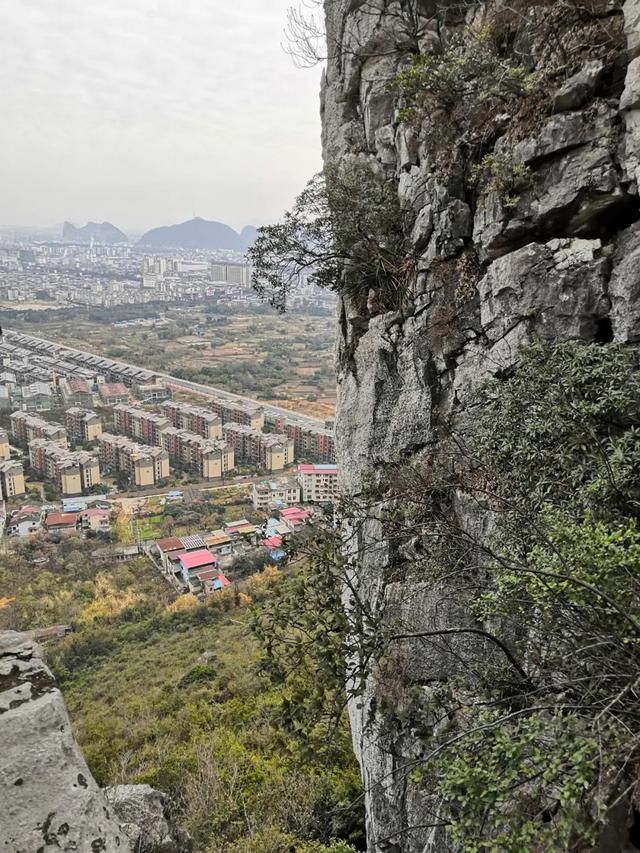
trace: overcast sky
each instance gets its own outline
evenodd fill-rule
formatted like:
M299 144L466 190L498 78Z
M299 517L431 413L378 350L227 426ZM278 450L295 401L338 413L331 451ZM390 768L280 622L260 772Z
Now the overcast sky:
M262 224L277 218L320 165L318 101L320 69L297 70L281 47L286 8L293 0L0 0L0 225L51 225L67 219L81 225L89 219L111 221L120 228L140 230L197 216L224 221L237 228L247 224Z

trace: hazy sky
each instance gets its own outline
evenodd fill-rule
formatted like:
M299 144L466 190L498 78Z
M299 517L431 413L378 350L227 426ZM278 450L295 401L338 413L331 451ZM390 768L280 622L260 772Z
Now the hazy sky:
M261 224L278 217L320 165L318 99L320 70L297 70L281 47L286 8L293 0L0 0L0 225L50 225L67 219L81 225L89 219L108 220L125 229L141 230L198 216L225 221L233 226Z

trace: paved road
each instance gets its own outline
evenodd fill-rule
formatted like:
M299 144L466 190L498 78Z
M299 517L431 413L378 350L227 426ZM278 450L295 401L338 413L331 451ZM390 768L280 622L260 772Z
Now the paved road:
M174 486L162 488L152 488L127 492L119 492L113 496L116 500L166 496L169 492L178 490L182 492L187 502L191 499L196 499L199 492L220 490L236 486L248 485L254 482L260 482L265 479L265 475L259 476L249 476L236 478L230 478L223 481L207 481L199 483L185 485L178 487Z

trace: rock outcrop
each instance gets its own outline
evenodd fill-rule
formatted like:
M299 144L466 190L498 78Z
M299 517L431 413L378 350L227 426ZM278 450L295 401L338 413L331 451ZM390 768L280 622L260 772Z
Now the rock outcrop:
M427 116L419 128L405 121L390 81L412 53L441 50L445 32L461 28L483 4L378 0L325 0L329 54L322 95L324 158L327 163L365 162L397 183L407 239L418 256L416 279L401 310L364 313L352 298L342 298L339 311L337 444L343 491L356 496L387 462L399 464L438 444L440 427L473 416L468 410L470 395L484 381L512 368L522 347L533 339L637 342L640 338L640 244L638 188L640 176L640 2L591 3L596 22L621 36L612 49L595 54L562 80L530 127L507 122L492 144L494 154L507 152L531 173L531 181L508 206L495 190L470 195L462 178L466 152L464 141L453 137L444 156L432 143L443 115ZM438 826L438 804L425 787L413 784L405 768L423 752L423 743L405 719L389 710L388 687L373 669L363 695L350 703L353 737L365 785L370 853L430 853L452 849ZM393 566L384 523L371 512L358 538L356 586L375 614L399 613L415 632L469 620L462 593L452 602L413 576L407 555L400 572ZM419 691L449 674L454 654L425 656L425 646L416 641L404 644L405 665L395 673L396 681ZM553 3L527 4L514 43L532 70L540 66L549 49L543 29ZM462 501L457 509L461 527L482 523Z
M114 853L118 851L153 853L189 853L191 847L188 837L175 828L171 820L169 806L165 796L147 786L119 786L107 790L100 789L90 772L74 737L63 699L54 679L28 635L7 631L0 633L0 787L2 805L0 812L0 849L9 853L47 853L51 851L75 851L79 853Z

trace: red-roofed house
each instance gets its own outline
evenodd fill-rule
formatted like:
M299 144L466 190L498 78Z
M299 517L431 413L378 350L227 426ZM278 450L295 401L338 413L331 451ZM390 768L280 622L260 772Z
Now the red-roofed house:
M216 569L205 569L207 570L197 572L192 583L195 587L198 583L205 594L210 594L223 588L230 585L230 581L220 572Z
M76 532L79 517L79 513L49 513L46 517L44 524L45 529L47 533L55 533L63 535L68 535Z
M218 562L216 555L205 548L195 551L183 553L178 560L180 568L180 573L185 584L192 586L196 580L197 574L206 570L217 569Z
M295 532L307 522L311 516L311 512L295 507L280 509L280 516L282 521L290 528L292 532Z

